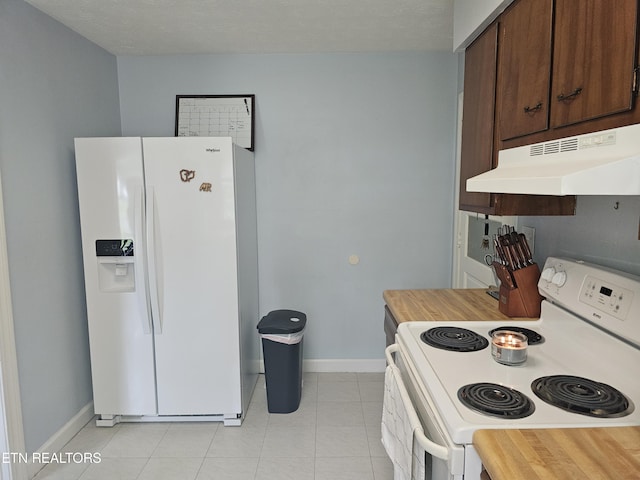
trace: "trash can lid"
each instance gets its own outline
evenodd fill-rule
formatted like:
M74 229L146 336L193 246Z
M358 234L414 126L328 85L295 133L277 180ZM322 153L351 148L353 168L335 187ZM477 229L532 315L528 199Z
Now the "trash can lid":
M260 320L257 326L259 333L264 334L282 334L295 333L304 329L306 324L306 315L302 312L291 310L275 310L270 312Z

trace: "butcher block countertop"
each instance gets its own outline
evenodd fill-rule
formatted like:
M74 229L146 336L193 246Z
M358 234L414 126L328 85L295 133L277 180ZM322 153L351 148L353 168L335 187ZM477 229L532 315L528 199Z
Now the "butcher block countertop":
M492 480L533 480L594 479L637 480L640 476L640 427L615 427L611 428L480 430L474 433L473 441L486 469Z
M383 292L383 297L392 314L398 323L409 321L486 320L510 320L510 317L503 314L498 310L498 301L487 294L485 289L419 289L417 290L387 290ZM520 320L535 320L529 318Z
M640 480L640 427L621 427L617 428L540 429L524 429L480 430L475 432L473 441L484 466L492 480L576 480L591 479ZM410 321L483 320L515 320L502 314L498 309L498 302L482 289L443 289L425 290L387 290L382 294L385 302L398 323ZM530 318L516 320L536 320Z

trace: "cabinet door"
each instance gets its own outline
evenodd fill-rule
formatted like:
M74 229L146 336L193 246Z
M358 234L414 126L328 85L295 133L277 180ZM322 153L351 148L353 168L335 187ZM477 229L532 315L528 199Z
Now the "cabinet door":
M482 211L491 208L491 194L479 192L466 192L466 180L481 173L488 171L492 168L493 149L495 98L497 46L497 25L493 24L466 49L465 56L464 95L462 133L460 179L460 210Z
M499 70L497 82L497 98L499 125L499 139L506 140L548 129L550 79L551 73L551 45L553 0L523 1L515 2L500 18L499 49Z
M551 127L558 127L632 109L633 103L633 79L636 38L637 10L637 0L556 0L554 38L554 51L551 108Z

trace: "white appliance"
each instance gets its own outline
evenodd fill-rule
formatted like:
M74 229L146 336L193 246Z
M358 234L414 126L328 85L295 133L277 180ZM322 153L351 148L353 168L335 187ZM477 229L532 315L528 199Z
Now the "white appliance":
M98 425L109 426L119 421L223 420L226 425L240 425L258 376L259 340L255 332L258 315L256 204L253 153L234 145L228 137L181 137L159 138L75 138L76 162L95 413L99 416Z
M503 150L499 152L497 168L468 179L466 185L468 191L498 193L553 195L640 195L640 147L637 139L640 134L640 123L627 126Z
M406 322L399 326L395 344L387 348L388 368L399 372L401 388L406 390L405 400L398 409L417 412L416 438L413 447L419 457L426 454L426 479L479 479L483 465L472 443L473 432L480 429L509 428L566 428L640 425L640 377L628 370L640 364L640 278L580 261L549 257L537 288L545 298L540 319L526 322L482 321L447 322ZM507 327L524 327L530 331L527 361L518 367L498 363L492 355L490 330ZM479 349L459 352L433 346L424 340L439 336L464 346L476 341L486 346ZM557 394L564 408L574 403L573 410L567 410L542 399ZM491 413L480 412L476 407L490 407ZM526 396L523 406L516 401Z

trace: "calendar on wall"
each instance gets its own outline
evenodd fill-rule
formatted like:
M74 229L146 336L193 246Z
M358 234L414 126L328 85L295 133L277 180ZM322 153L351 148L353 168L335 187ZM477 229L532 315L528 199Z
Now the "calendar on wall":
M176 95L176 115L175 136L230 136L236 144L249 150L254 151L254 115L255 95Z

